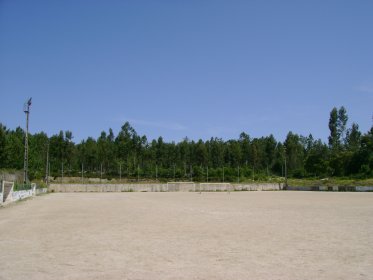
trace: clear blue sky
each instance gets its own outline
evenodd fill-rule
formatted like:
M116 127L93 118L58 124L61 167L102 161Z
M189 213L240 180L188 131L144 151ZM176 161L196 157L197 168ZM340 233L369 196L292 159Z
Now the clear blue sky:
M0 122L13 129L18 126L24 127L23 103L29 96L33 97L30 125L31 132L45 131L50 135L63 130L72 130L76 143L89 136L98 137L101 131L112 128L116 134L124 122L129 121L140 134L146 134L150 140L162 135L167 141L179 141L186 136L192 139L206 139L212 136L226 139L237 138L242 130L254 137L266 136L272 133L279 140L283 140L289 131L327 140L329 111L335 106L346 106L350 123L357 122L364 133L372 124L373 100L373 1L328 1L280 1L196 0L102 1L0 0Z

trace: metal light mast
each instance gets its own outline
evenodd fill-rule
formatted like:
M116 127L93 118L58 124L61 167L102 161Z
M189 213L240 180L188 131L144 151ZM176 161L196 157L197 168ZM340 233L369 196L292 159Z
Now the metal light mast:
M287 153L286 146L284 150L285 152L285 163L284 161L285 167L284 165L285 171L284 169L285 175L285 187L288 187L288 180L287 165Z
M24 162L24 183L25 185L28 181L28 131L29 121L29 117L31 102L32 98L30 98L24 105L24 112L26 115L26 124L25 143Z
M49 141L48 139L47 145L46 166L45 181L48 187L49 185L49 170L50 172L49 168L50 170L49 166L50 168L49 159Z

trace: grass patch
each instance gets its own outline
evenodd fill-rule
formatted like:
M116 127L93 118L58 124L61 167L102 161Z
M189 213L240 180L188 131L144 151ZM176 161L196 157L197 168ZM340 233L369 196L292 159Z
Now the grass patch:
M327 178L323 179L288 179L288 185L291 186L302 186L306 187L323 186L329 187L336 186L342 186L346 187L353 186L373 186L373 179L358 179L338 178Z

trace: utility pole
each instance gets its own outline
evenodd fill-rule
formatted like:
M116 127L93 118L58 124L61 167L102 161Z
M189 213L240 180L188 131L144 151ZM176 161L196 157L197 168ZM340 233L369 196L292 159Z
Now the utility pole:
M225 181L225 167L223 165L223 184Z
M47 143L47 148L46 163L46 170L45 181L48 187L49 183L49 139Z
M240 168L238 165L238 175L237 180L239 184L240 182Z
M284 165L285 169L285 187L289 186L288 185L287 178L287 157L286 146L285 148L285 161L284 163L285 167Z
M193 181L193 172L192 165L190 165L190 179L192 183Z
M158 167L156 163L156 181L158 181Z
M28 181L28 135L29 121L29 117L31 102L32 98L28 98L30 99L24 104L24 112L26 115L26 123L25 142L24 161L24 184L25 186Z
M61 166L61 185L63 183L64 171L64 165L62 161Z
M173 165L173 180L175 183L176 179L176 175L175 166L175 162Z
M137 180L139 183L139 177L140 167L138 164L137 173Z
M102 175L103 171L102 167L102 163L101 162L100 169L100 183L102 183Z
M121 180L121 164L120 162L119 170L120 182Z
M206 182L210 181L209 180L209 170L207 165L206 172Z

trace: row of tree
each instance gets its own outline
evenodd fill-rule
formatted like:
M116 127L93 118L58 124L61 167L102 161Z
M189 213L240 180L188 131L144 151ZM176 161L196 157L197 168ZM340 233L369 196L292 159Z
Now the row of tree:
M160 137L156 140L148 141L147 137L139 135L127 121L122 127L116 136L110 128L108 132L103 131L97 139L89 137L77 144L73 142L72 132L67 131L48 137L43 131L29 136L29 172L31 179L44 177L46 173L46 160L49 153L51 175L59 176L81 176L84 169L84 176L102 176L106 178L118 177L138 179L142 178L168 180L227 181L264 178L270 176L284 176L286 171L290 178L338 176L368 177L373 175L373 128L363 135L359 130L359 126L354 123L347 129L348 116L345 108L333 108L330 114L329 125L330 134L327 144L318 139L314 139L312 135L304 136L289 132L284 142L277 141L273 135L259 138L252 138L243 131L237 139L225 141L220 138L212 138L207 141L194 141L187 138L178 143L167 143ZM12 131L0 124L0 168L23 169L24 142L25 132L19 127Z

